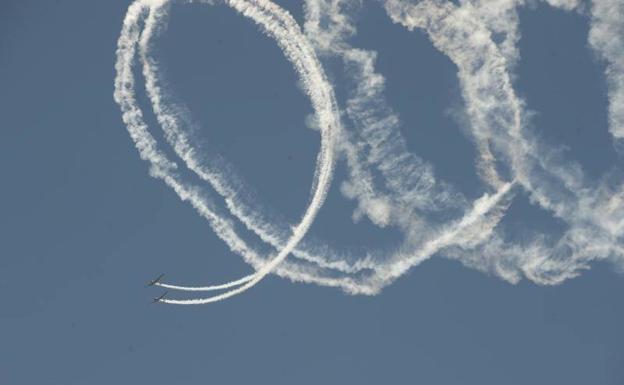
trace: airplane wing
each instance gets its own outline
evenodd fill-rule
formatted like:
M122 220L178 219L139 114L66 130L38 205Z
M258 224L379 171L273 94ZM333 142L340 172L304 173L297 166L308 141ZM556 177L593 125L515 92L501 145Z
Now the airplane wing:
M156 303L161 301L167 294L169 292L165 291L162 295L154 299L152 303Z
M149 283L145 286L153 286L157 283L163 278L164 274L165 273L163 273L154 279L148 282Z

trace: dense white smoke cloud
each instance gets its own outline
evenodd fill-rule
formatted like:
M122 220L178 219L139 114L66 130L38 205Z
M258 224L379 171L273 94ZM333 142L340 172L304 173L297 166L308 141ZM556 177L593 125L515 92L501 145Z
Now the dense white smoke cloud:
M354 294L374 294L419 263L437 253L515 283L524 276L540 284L555 284L577 275L592 260L605 258L624 265L624 187L617 167L598 182L588 182L580 167L545 145L528 124L525 103L513 92L514 68L519 57L517 46L520 35L517 8L525 5L523 0L462 0L457 4L444 0L388 0L382 2L391 20L409 30L422 29L437 49L449 57L457 67L470 135L477 149L476 168L488 192L473 202L436 176L432 165L408 151L399 129L400 119L385 100L384 77L375 70L376 53L352 46L351 40L357 33L355 16L363 2L356 0L307 0L305 6L305 35L287 11L267 0L231 0L222 2L256 23L265 34L274 39L294 68L315 111L314 125L320 129L321 144L310 202L299 223L294 226L269 216L263 206L240 193L246 187L225 160L208 150L199 137L190 112L173 94L153 53L154 38L165 31L170 0L137 0L128 10L118 45L115 87L115 98L122 110L124 120L142 158L151 163L150 174L162 179L206 218L218 236L257 270L253 274L219 285L193 287L158 283L163 287L186 291L230 290L212 297L183 300L162 299L166 303L197 304L219 301L247 290L271 272L293 280L337 287ZM344 156L349 176L341 185L342 195L357 202L354 221L366 216L374 225L399 229L405 240L393 250L369 250L365 255L334 249L317 240L303 239L324 201L337 157ZM616 1L595 0L588 12L591 20L590 45L606 63L609 92L610 131L616 142L624 136L624 55L622 25L623 6ZM542 207L568 226L558 239L537 234L519 241L499 224L517 191L528 195L533 203ZM136 56L140 61L149 99L165 138L180 160L224 199L229 216L207 195L205 188L188 182L178 170L180 166L165 155L149 131L137 102L132 69ZM338 59L344 66L348 91L346 99L338 101L320 63L326 59ZM235 218L275 251L268 254L250 246L236 230ZM565 10L583 12L577 1L551 0L547 3Z

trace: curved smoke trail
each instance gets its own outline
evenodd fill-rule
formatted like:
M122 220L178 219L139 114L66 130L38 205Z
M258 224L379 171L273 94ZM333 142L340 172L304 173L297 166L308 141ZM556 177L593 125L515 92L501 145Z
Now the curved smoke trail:
M459 68L459 76L475 136L487 139L505 162L514 178L529 194L532 200L568 224L568 229L557 241L545 242L537 236L530 250L513 256L513 265L520 266L525 275L539 283L554 284L577 275L578 271L588 267L588 262L595 259L622 260L622 228L623 212L622 179L616 175L598 185L590 185L584 176L581 167L562 158L560 154L540 142L537 134L531 131L523 120L524 104L514 93L509 73L510 63L490 37L485 23L481 21L473 2L465 1L461 7L438 1L423 1L413 5L398 1L388 1L386 7L392 19L410 29L421 28L426 29L434 45L451 59ZM473 265L479 259L490 260L504 254L510 245L500 242L490 242L480 256L471 257ZM489 110L496 111L494 116L483 115ZM604 206L605 196L609 197L608 209ZM480 121L486 124L475 124Z
M478 151L477 170L490 191L472 203L449 185L435 176L432 166L408 151L399 129L400 119L384 99L384 77L374 71L376 53L353 47L349 41L357 32L352 12L361 5L359 0L306 0L305 37L289 14L269 1L223 1L259 25L262 31L276 41L299 75L315 111L322 138L311 201L300 223L294 227L266 213L262 206L239 193L244 187L242 180L232 173L227 161L207 151L198 135L190 113L169 89L157 59L152 55L153 38L165 30L169 0L138 0L130 6L119 41L115 98L142 157L151 163L151 174L164 180L199 211L233 251L243 256L257 271L245 277L219 285L192 287L158 283L163 287L186 291L232 290L212 297L187 300L162 300L169 303L184 304L208 303L231 297L252 287L270 272L299 281L337 287L354 294L373 294L436 252L514 283L524 276L540 284L555 284L577 275L593 258L624 262L624 188L615 171L597 185L587 182L580 167L566 160L554 150L545 146L527 124L525 103L513 91L513 72L518 56L516 44L519 40L517 8L525 4L520 0L474 0L462 0L459 5L445 0L382 1L391 20L410 29L423 29L435 47L456 63L471 136ZM343 195L358 202L354 220L366 216L379 227L392 226L405 234L404 242L393 251L371 249L363 256L350 251L334 249L315 239L302 240L324 200L333 170L334 149L343 154L350 173L341 190ZM608 64L610 129L616 141L621 139L624 51L616 15L624 13L620 4L612 0L593 0L591 11L590 45ZM207 196L202 188L184 181L174 164L159 150L144 121L135 99L132 65L137 49L153 110L169 144L185 165L220 194L232 216L278 252L272 259L251 247L238 235L231 220ZM538 235L518 243L498 225L517 191L527 192L533 201L569 225L558 240ZM341 59L351 88L343 108L339 107L316 55ZM569 11L578 7L577 0L547 0L552 5ZM338 119L341 108L344 112L345 131ZM491 34L502 36L495 43ZM295 259L285 260L291 252Z
M285 259L290 252L304 236L323 202L333 173L334 157L333 143L335 132L339 127L332 88L326 80L311 48L307 47L304 39L296 39L298 31L290 15L268 2L233 1L227 3L234 9L263 27L266 33L276 40L299 74L307 94L311 98L320 128L321 136L321 148L318 159L313 192L310 203L299 224L293 227L292 234L279 253L260 268L251 279L238 288L211 298L182 301L176 303L205 303L218 301L241 292L253 286ZM124 78L131 77L131 61L134 55L135 46L139 41L147 90L159 122L165 131L165 136L189 167L198 173L204 179L218 185L218 180L212 177L210 171L198 167L190 142L191 138L178 127L176 117L162 102L156 64L148 58L150 36L159 26L168 9L168 1L137 1L130 7L120 39L118 54L118 80L116 84L116 98L126 116L133 111L136 116L139 111L133 96L134 92L131 81L125 88ZM153 139L145 129L145 125L138 117L134 120L124 118L132 133L139 131L134 137L137 147L142 150L142 143ZM164 162L162 153L143 152L143 156L155 165ZM144 16L144 26L140 39L138 33L138 24L140 16ZM166 180L172 177L164 169L161 176ZM231 287L237 284L238 280L219 287Z

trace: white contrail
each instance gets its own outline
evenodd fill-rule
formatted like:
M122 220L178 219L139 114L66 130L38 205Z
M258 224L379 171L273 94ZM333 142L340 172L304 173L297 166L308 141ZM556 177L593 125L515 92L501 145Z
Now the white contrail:
M255 277L255 273L244 277L238 280L219 285L191 287L187 286L181 286L163 283L158 282L154 285L168 289L186 291L215 291L227 289L238 286L249 281Z
M332 154L331 147L331 129L330 124L338 124L332 121L333 115L329 116L326 110L325 114L320 116L318 120L328 127L323 130L325 141L322 146L325 150L321 152L319 159L325 166L317 175L316 191L312 198L312 207L320 205L324 196L326 190L326 186L331 176ZM130 105L130 107L122 106L122 110L127 110L138 111L138 109L132 95L134 91L131 88L133 82L123 83L122 76L129 77L131 73L126 67L125 71L118 70L118 91L116 94L118 101L122 104ZM130 67L131 59L134 54L134 48L128 49L128 37L123 33L120 42L119 63L118 67L126 66ZM141 5L148 6L160 9L164 2L151 2L136 5L132 8L128 15L126 23L129 27L125 28L124 31L138 29L137 20L132 11L136 9L146 12L152 9L141 8ZM301 225L295 228L296 232L295 236L288 247L290 248L301 238L302 234L310 224L314 214L314 210L308 210ZM321 98L331 96L331 88L327 85L326 89L321 87L321 92L317 89L312 92L316 102ZM153 142L153 138L147 132L143 123L141 121L141 135L149 137ZM322 278L317 281L334 286L339 285L331 280ZM305 274L295 275L294 279L298 280L307 279ZM326 109L332 108L331 101L322 106ZM248 13L254 10L252 9L243 7L242 11ZM135 139L138 145L145 138L139 137ZM252 254L246 253L248 258L251 256L256 259L256 265L258 265L257 258ZM129 129L136 131L137 124L133 124ZM120 90L122 83L129 87L124 90ZM161 159L156 159L152 157L151 160L157 163ZM242 247L237 247L232 249L239 252ZM311 70L320 71L320 66ZM284 258L287 253L283 253L280 258ZM241 4L246 5L243 1L236 4ZM131 94L128 98L126 94ZM137 122L127 122L131 124ZM310 48L309 52L313 53ZM127 63L122 60L126 59Z
M577 275L592 259L610 259L624 266L624 185L615 172L596 183L587 181L580 167L544 145L527 123L527 106L513 91L513 71L520 55L516 46L520 36L516 10L525 0L460 0L459 5L444 0L382 1L391 19L409 29L424 29L434 46L456 63L470 129L479 155L476 166L489 191L471 204L449 184L436 178L432 166L408 151L399 130L400 119L384 99L384 77L374 71L376 53L350 46L349 39L357 33L356 24L350 13L361 4L359 0L306 0L306 39L291 16L272 2L261 0L233 0L224 2L259 25L263 32L274 39L292 64L314 109L322 141L309 205L298 226L290 226L241 194L242 182L235 176L230 176L227 162L214 154L206 155L189 112L171 93L151 51L153 38L165 27L170 0L138 0L130 6L119 41L115 98L122 110L124 121L142 157L151 163L151 174L162 179L195 207L233 251L243 256L258 272L224 284L194 287L158 283L165 288L190 291L232 290L212 297L186 300L162 300L167 303L198 304L219 301L247 290L271 272L298 282L310 282L340 288L352 294L373 294L437 252L515 283L523 276L542 284L555 284ZM344 155L350 176L341 188L343 195L358 202L354 220L367 216L376 226L397 228L404 234L404 242L392 251L369 250L362 254L337 250L317 240L302 241L325 197L333 172L334 147ZM138 51L149 97L165 137L183 163L222 196L230 213L278 253L270 260L266 253L251 248L236 232L234 223L215 206L201 187L185 182L172 162L160 151L147 129L135 98L132 64ZM623 11L618 3L607 0L593 0L590 44L608 63L610 130L618 140L619 114L622 109L622 37L608 34L621 27L611 15ZM569 226L558 239L536 235L519 242L498 226L514 195L515 186L521 186L535 202ZM343 62L349 87L344 108L347 131L341 128L339 107L316 55L335 57ZM545 0L550 4L570 11L579 5L577 0ZM297 258L285 260L290 253Z
M459 75L468 108L469 115L473 117L471 128L482 137L487 138L500 153L504 154L514 176L529 193L534 201L568 223L569 228L561 238L551 246L539 245L541 239L535 239L530 247L515 249L528 253L515 256L525 274L535 281L542 283L558 283L563 280L577 275L578 270L586 268L588 261L598 258L602 259L614 256L621 234L605 233L605 218L598 221L592 220L592 213L599 209L602 202L590 193L607 187L588 186L579 166L563 160L560 155L537 141L537 136L531 133L522 119L523 103L515 96L508 73L510 65L478 21L474 6L469 4L457 9L453 4L440 1L423 1L415 5L399 1L390 1L385 4L393 20L410 28L424 28L429 34L435 46L450 57L459 68ZM494 111L496 115L488 116L486 111Z
M579 269L585 269L589 260L611 258L621 260L623 211L621 193L622 179L610 177L600 185L589 185L579 166L563 159L559 153L538 142L537 136L528 130L524 102L518 98L513 90L510 72L517 58L517 16L514 9L525 1L496 1L503 9L498 13L484 17L483 12L491 9L493 2L489 1L463 1L461 8L447 1L423 1L416 3L401 1L385 1L390 17L409 28L422 28L426 30L435 46L452 59L458 67L472 129L478 143L488 143L501 154L512 175L530 194L533 200L567 223L569 227L560 240L553 243L543 237L537 236L519 246L503 241L503 234L496 234L483 248L455 250L456 255L470 255L469 264L483 270L489 270L487 265L479 266L475 254L482 253L482 260L493 267L496 273L516 281L516 269L538 283L553 284L577 275ZM336 0L332 1L311 1L308 9L329 11L324 20L344 26L344 20L333 16L354 2ZM320 47L326 51L342 50L345 46L328 44L321 40L335 42L335 30L325 35L314 33L321 41ZM577 6L577 1L550 0L549 4L569 10ZM506 32L506 38L497 44L491 39L491 32ZM499 263L492 263L497 253L508 256ZM379 84L378 78L371 76L363 84ZM482 151L483 163L491 162L490 153ZM620 34L610 45L618 47L622 39ZM344 34L355 34L354 28L346 26ZM613 196L607 209L604 203L609 194ZM610 105L623 106L613 96ZM602 27L615 32L619 29ZM600 195L591 193L602 190ZM371 85L365 90L370 93ZM615 74L621 76L621 70Z

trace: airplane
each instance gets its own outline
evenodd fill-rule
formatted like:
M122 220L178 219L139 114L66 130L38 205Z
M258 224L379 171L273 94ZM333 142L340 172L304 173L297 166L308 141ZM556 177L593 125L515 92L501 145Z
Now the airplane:
M153 299L152 303L162 302L160 301L166 296L168 292L166 290L163 294L158 297L154 299Z
M163 278L164 274L165 273L161 274L156 278L148 282L146 286L153 286L157 283Z

